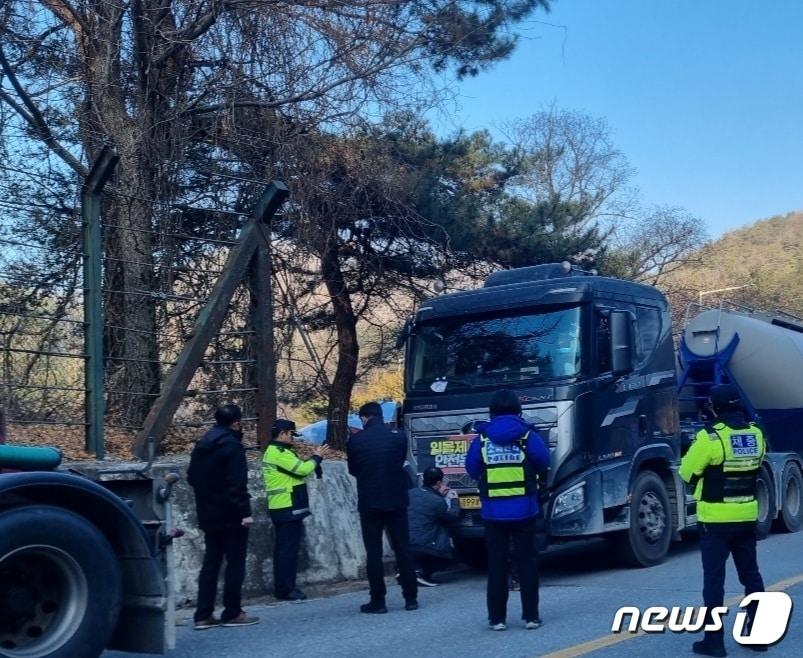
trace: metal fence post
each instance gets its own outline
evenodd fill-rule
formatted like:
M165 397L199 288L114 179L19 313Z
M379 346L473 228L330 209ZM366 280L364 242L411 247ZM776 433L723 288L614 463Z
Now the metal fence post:
M249 266L249 285L251 297L251 308L249 323L256 333L250 345L255 362L251 369L251 384L256 387L255 402L257 421L257 437L260 447L264 448L270 439L270 431L276 416L277 403L276 384L276 361L274 351L274 340L272 274L272 258L270 240L273 211L268 204L270 198L266 189L257 202L252 212L252 217L261 224L258 227L261 240Z
M147 436L154 436L157 449L175 413L184 397L188 385L201 362L210 340L218 331L229 310L229 304L236 289L243 280L260 241L260 222L268 221L280 207L290 193L281 181L273 181L264 191L257 202L250 218L242 228L234 246L230 250L222 273L215 284L206 304L199 312L191 336L184 345L181 352L165 378L160 395L152 406L135 441L134 453L142 459L145 455Z
M85 435L85 450L94 453L97 459L101 460L105 457L104 434L104 416L105 412L104 389L103 332L102 299L102 249L100 217L102 191L120 158L110 146L104 146L83 184L81 195L81 206L83 246L83 266L85 353L85 412L86 416Z

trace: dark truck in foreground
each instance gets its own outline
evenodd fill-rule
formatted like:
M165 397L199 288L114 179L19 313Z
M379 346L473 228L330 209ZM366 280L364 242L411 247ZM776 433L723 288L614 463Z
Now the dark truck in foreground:
M732 353L723 355L718 345L695 355L688 341L679 384L668 302L659 290L639 283L590 275L564 262L492 273L483 288L435 297L422 304L405 328L406 350L404 420L419 473L432 464L444 469L449 485L458 491L462 514L455 540L471 559L483 534L478 489L463 468L474 422L486 418L491 393L504 387L518 392L525 419L538 427L551 453L551 467L542 492L543 517L538 526L544 542L603 536L616 540L625 562L646 567L664 559L671 540L696 523L696 505L677 473L682 451L700 426L709 387L721 382L741 383L752 375L748 367L734 373ZM780 428L768 427L769 448L779 445L784 452L769 452L759 478L760 534L766 535L773 520L794 532L803 524L800 496L802 434L780 436ZM787 321L772 328L793 339L786 363L803 361L803 327ZM784 400L783 427L803 418L803 384ZM788 370L761 374L760 380L788 388ZM763 410L750 403L744 385L739 386L747 407L757 419ZM720 324L705 327L709 338L720 334Z
M173 537L168 500L176 474L155 477L144 469L56 471L61 456L52 449L0 445L0 656L7 658L94 658L108 647L132 652L162 653L173 645L173 604L169 573L171 565L170 543Z

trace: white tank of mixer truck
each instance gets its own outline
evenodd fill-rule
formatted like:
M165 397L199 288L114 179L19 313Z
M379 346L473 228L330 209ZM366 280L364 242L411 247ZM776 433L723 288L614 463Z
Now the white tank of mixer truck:
M702 357L708 357L725 350L738 334L738 345L727 365L734 378L756 410L790 410L803 409L803 326L799 331L774 324L770 316L750 315L721 310L708 310L693 318L685 328L685 342L691 352Z

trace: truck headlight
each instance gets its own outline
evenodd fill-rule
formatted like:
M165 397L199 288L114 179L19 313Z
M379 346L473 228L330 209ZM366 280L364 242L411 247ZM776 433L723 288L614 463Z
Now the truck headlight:
M582 483L575 485L557 497L554 504L552 514L553 519L570 514L579 510L585 505L585 482Z

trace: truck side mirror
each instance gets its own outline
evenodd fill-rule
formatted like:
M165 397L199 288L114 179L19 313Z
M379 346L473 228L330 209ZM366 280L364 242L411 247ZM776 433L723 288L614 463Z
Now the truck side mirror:
M611 371L614 376L627 374L633 371L634 367L633 328L632 316L629 311L621 310L612 310L609 317L611 341Z

